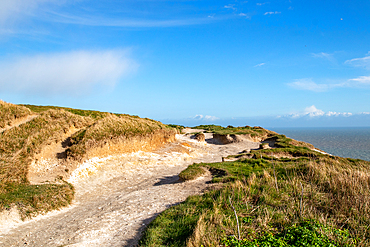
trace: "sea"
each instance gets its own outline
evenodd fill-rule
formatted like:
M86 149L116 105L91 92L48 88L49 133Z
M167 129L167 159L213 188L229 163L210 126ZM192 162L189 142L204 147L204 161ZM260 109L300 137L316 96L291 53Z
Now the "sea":
M319 127L311 128L300 128L267 128L269 129L293 139L310 143L319 149L336 156L345 157L370 161L370 127L346 127L338 128L340 127L317 128Z

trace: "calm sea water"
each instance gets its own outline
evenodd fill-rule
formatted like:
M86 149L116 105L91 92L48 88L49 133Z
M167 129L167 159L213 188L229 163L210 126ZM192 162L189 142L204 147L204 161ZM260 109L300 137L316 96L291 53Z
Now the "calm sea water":
M278 133L283 134L293 139L310 143L314 145L317 148L334 155L344 157L356 158L370 161L370 127L358 127L354 128L269 128Z

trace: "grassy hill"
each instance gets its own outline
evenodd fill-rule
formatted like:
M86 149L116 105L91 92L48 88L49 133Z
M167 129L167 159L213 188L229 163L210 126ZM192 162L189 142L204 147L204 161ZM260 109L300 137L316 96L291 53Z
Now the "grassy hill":
M150 150L159 146L173 138L175 130L156 121L123 114L114 114L105 112L91 111L49 106L16 105L0 101L0 126L2 130L0 134L0 211L16 207L21 214L22 218L35 215L41 212L46 212L67 205L72 201L74 193L73 186L66 182L62 178L42 184L30 184L27 177L30 165L36 156L48 145L64 141L66 135L72 128L80 130L68 137L70 142L64 159L68 162L81 162L94 155L110 155L113 151L103 153L98 151L103 150L106 145L121 147L123 142L126 144L125 148L118 149L119 152L129 152L141 149ZM131 140L139 140L149 145L145 146L126 148L131 145ZM26 117L34 114L33 118Z
M205 168L212 172L214 188L200 196L191 196L186 201L163 212L149 225L140 242L140 246L246 246L250 247L265 246L279 247L288 246L370 246L370 162L327 155L312 150L313 146L309 144L295 141L282 135L268 136L275 141L275 148L254 150L249 154L234 155L238 160L230 162L193 164L181 173L180 177L184 180L194 179L202 174ZM236 132L244 134L248 132L264 134L269 131L248 127L233 127L223 128L219 126L198 126L214 133L231 134Z

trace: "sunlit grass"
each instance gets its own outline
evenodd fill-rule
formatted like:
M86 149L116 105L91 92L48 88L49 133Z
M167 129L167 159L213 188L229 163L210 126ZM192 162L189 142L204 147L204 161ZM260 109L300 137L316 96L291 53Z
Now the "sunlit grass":
M369 227L370 219L370 162L320 154L305 147L293 147L288 141L289 147L255 151L250 157L231 162L193 164L180 174L181 179L193 179L202 174L202 168L208 168L213 175L212 183L219 183L223 188L210 191L201 196L194 196L189 198L183 203L164 212L150 224L141 241L141 246L368 246L370 237ZM234 213L237 213L240 231L240 240L238 236L237 223ZM290 154L290 158L277 158L280 154ZM235 212L231 207L230 200L235 208ZM177 242L170 241L177 238Z

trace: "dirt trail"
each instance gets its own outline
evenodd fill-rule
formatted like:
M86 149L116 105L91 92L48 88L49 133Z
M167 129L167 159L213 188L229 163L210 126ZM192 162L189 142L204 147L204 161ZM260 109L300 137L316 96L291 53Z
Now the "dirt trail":
M219 162L224 157L249 149L257 148L260 144L252 142L244 142L220 145L212 141L212 134L206 134L206 143L200 143L185 135L178 135L177 142L170 144L154 153L141 152L99 159L92 159L81 165L79 169L75 170L69 180L76 187L76 197L74 202L70 207L41 216L35 218L26 222L18 223L12 228L0 228L0 246L135 246L145 226L161 212L167 208L183 201L190 195L200 193L207 187L212 175L208 173L204 176L193 181L179 182L178 174L189 165L195 162Z
M28 122L37 117L39 115L28 115L28 116L21 118L19 118L15 120L9 125L4 127L5 128L0 128L0 133L1 133L7 130L11 129L20 125Z

